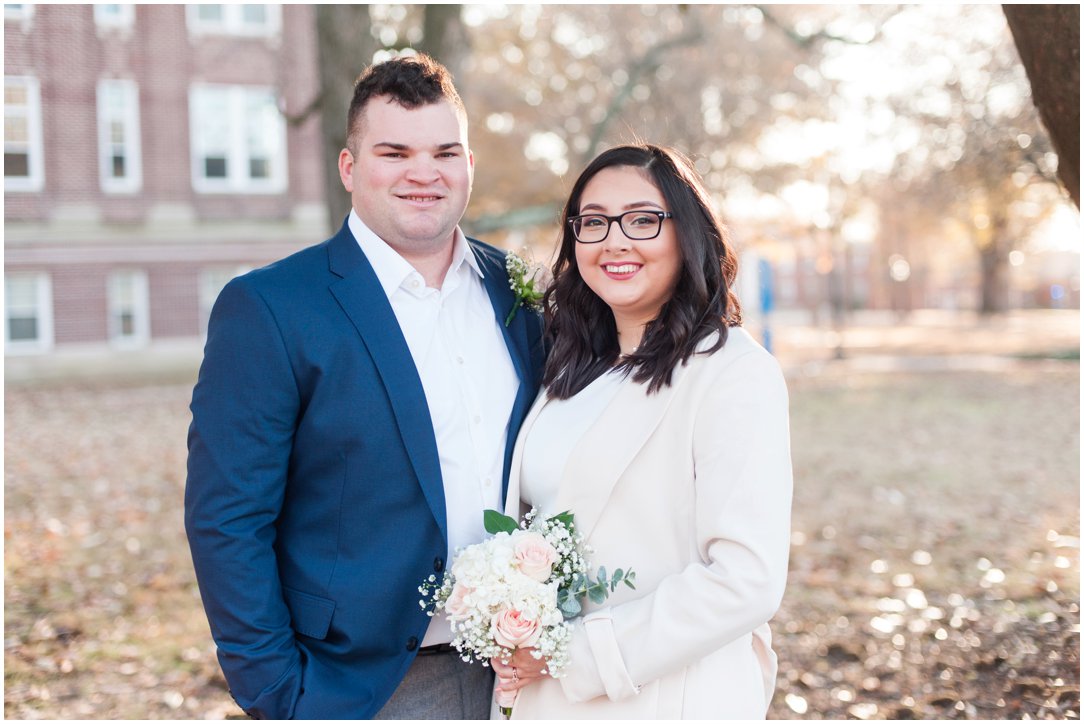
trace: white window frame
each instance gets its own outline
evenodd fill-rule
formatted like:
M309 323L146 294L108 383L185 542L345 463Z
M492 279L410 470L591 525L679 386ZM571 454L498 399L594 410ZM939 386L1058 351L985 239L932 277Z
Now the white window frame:
M272 87L263 86L193 83L189 93L190 129L190 160L193 188L199 193L213 194L224 193L269 194L285 192L288 184L286 128L285 118L277 111L277 95ZM269 152L270 174L267 178L253 178L248 174L251 160L248 143L248 125L254 118L246 106L251 97L268 96L276 103L273 130L275 136L272 140L273 149ZM205 176L205 167L208 145L201 131L200 94L209 91L224 93L226 106L225 137L216 139L226 157L227 173L223 178Z
M5 117L16 114L26 117L28 138L27 142L28 164L28 175L24 177L9 177L5 175L4 182L4 192L40 192L44 186L44 167L42 133L42 119L39 80L34 76L5 76L5 92L8 84L23 85L26 89L27 103L24 107L10 106L5 103L4 110ZM5 137L5 155L8 150L8 141Z
M124 268L111 270L107 278L108 329L110 343L115 347L123 349L131 349L145 346L150 340L150 311L148 278L145 270ZM133 284L132 293L132 307L128 309L118 295L118 285L124 277L130 278ZM118 316L126 311L131 311L133 330L131 334L125 334Z
M34 15L35 7L33 3L10 4L5 4L4 9L4 15L5 23L9 21L14 22L20 22L22 31L26 33L30 29Z
M201 336L205 339L207 334L210 315L214 304L224 287L234 278L250 271L253 267L244 265L235 266L225 265L203 267L199 272L198 288L200 323Z
M110 29L129 30L134 26L135 14L135 4L94 4L94 17L96 25L101 29ZM115 6L118 11L116 15L110 14L106 11L106 8Z
M221 4L222 12L222 21L209 21L200 17L199 12L200 5L190 4L186 6L186 23L190 36L211 35L226 35L261 38L270 38L280 34L282 24L280 4L264 4L266 21L260 26L245 21L244 16L245 4Z
M50 275L46 272L11 272L5 274L5 354L30 354L46 352L52 349L54 344L53 301ZM35 299L33 312L37 323L37 337L32 340L12 340L10 327L12 306L7 295L7 288L13 277L33 278L35 285Z
M133 193L140 191L142 182L139 101L138 86L133 80L101 79L97 87L97 101L100 181L102 190L108 193ZM111 124L117 119L123 124L125 168L126 174L123 178L112 175L113 144ZM104 99L110 88L121 91L125 106L118 112L108 106Z

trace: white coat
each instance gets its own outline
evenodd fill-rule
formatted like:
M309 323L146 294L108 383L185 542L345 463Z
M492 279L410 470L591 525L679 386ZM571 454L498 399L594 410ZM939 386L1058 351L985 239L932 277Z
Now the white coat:
M587 602L584 616L575 620L570 662L562 679L544 678L520 691L512 718L595 719L764 718L773 693L777 668L768 622L780 604L787 574L792 488L787 391L778 363L741 328L731 328L724 347L710 356L697 354L675 370L671 385L649 396L645 385L628 382L574 448L560 480L555 511L570 510L593 551L591 565L635 570L636 591L621 585L601 607ZM531 502L520 500L520 476L524 441L548 400L544 390L525 419L513 457L506 510L524 512Z

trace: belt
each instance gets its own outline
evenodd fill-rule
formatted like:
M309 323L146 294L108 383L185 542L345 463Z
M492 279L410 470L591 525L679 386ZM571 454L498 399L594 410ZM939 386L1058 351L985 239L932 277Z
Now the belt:
M424 647L423 647L418 650L418 656L423 656L443 654L453 653L458 654L457 649L450 644L443 643Z

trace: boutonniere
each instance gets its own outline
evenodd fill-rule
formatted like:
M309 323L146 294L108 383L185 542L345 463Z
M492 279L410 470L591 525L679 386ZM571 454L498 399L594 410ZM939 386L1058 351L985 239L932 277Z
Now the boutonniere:
M539 264L529 263L512 251L508 251L506 257L506 267L510 287L515 297L515 302L505 321L505 327L509 326L521 305L537 312L542 312L542 301L544 292L541 288L544 274L544 267Z

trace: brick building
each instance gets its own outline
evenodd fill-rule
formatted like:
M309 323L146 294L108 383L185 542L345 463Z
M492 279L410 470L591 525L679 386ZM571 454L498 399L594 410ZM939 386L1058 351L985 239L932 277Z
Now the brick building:
M295 126L282 114L307 107L319 85L313 7L297 5L5 5L5 361L8 379L59 365L124 364L126 359L182 353L199 358L209 308L225 281L240 272L271 261L327 237L319 119L316 115Z

